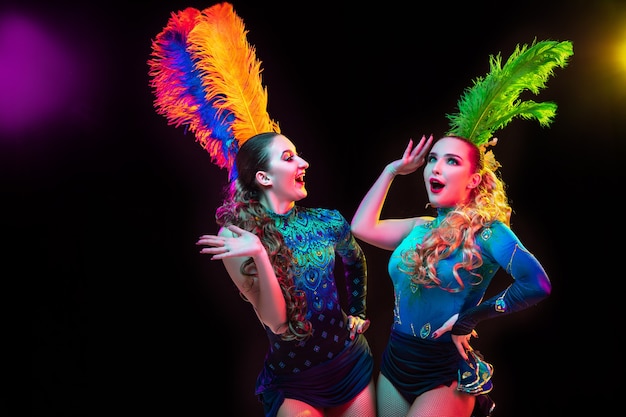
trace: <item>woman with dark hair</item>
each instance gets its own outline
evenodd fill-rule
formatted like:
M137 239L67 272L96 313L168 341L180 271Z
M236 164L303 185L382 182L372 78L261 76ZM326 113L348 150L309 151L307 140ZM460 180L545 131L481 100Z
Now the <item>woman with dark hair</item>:
M267 417L376 417L372 354L363 333L370 327L366 316L367 274L364 254L352 235L348 221L336 210L299 207L296 203L307 196L304 179L309 166L267 111L268 93L261 79L261 63L256 56L256 50L247 40L247 28L230 3L221 2L201 10L191 7L172 13L166 25L153 41L149 69L157 112L165 116L169 123L193 132L196 140L210 155L213 163L228 170L229 183L225 200L216 212L218 235L203 235L197 241L202 253L222 262L242 297L251 304L267 334L269 347L255 387ZM348 297L341 301L335 280L336 259L341 262Z
M261 133L243 143L236 156L236 178L230 184L225 201L217 210L216 219L220 229L217 235L202 235L197 243L202 246L201 253L212 255L213 260L222 260L228 273L244 299L252 305L267 334L269 346L264 365L257 379L256 393L263 404L267 417L315 416L372 417L376 416L372 354L363 333L370 326L366 316L366 286L367 274L364 254L352 235L349 224L337 210L303 207L295 204L307 196L304 179L309 163L299 156L293 143L284 135L277 133ZM348 298L346 311L342 308L334 276L336 258L342 261Z

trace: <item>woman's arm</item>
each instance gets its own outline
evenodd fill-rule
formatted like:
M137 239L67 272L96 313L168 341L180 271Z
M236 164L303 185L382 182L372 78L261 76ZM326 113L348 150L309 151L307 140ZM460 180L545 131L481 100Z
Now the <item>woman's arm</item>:
M405 175L415 172L424 162L425 156L429 149L432 142L432 136L427 140L424 136L413 150L413 140L409 141L402 158L388 164L362 200L351 222L352 233L358 238L370 244L383 249L394 250L408 234L419 220L418 218L394 219L381 220L380 215L392 181L396 175Z
M236 226L230 226L220 229L218 235L202 235L196 244L210 246L201 249L200 253L213 255L212 260L222 260L227 271L233 282L239 290L253 306L261 322L268 326L274 333L279 334L284 333L288 327L287 320L286 303L272 265L265 249L257 236ZM241 273L241 266L249 257L253 258L256 268L256 275L252 277Z
M550 280L541 264L522 244L510 228L501 223L495 223L491 226L492 234L483 244L483 248L513 279L513 283L505 290L487 300L483 301L478 305L461 312L458 319L452 328L452 334L457 335L469 334L480 321L513 313L532 307L549 296L552 288Z

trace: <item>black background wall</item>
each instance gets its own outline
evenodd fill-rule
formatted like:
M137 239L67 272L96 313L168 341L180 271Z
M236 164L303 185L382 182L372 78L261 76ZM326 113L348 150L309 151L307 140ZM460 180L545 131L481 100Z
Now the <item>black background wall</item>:
M153 108L147 73L151 42L173 12L189 6L203 9L214 2L171 0L152 5L4 2L0 9L5 27L19 21L69 55L44 56L27 41L16 56L7 53L7 31L0 31L0 58L4 72L13 68L34 71L20 86L9 83L15 72L5 72L2 102L1 136L2 228L5 232L5 296L8 305L24 298L4 319L6 328L18 334L32 352L31 370L30 409L13 394L1 394L5 415L84 416L131 414L207 415L226 408L228 416L262 416L262 409L252 393L266 348L265 336L250 306L241 300L221 264L198 254L197 236L217 230L213 218L226 178L189 134L168 124ZM422 4L388 1L373 5L318 2L233 1L236 12L243 18L264 70L263 79L269 91L269 110L311 165L306 177L309 195L302 205L335 207L350 220L361 198L387 162L400 156L409 138L427 134L442 135L462 90L488 71L488 55L501 52L506 58L517 44L546 39L574 41L574 55L567 69L557 69L537 100L556 100L559 113L550 128L541 128L535 121L515 121L499 134L500 142L495 148L515 211L512 226L528 248L542 261L554 284L553 296L535 308L513 316L480 324L476 346L495 364L495 417L563 415L572 409L608 407L619 383L600 381L600 368L620 376L624 357L617 351L622 238L623 157L626 128L626 46L626 8L624 1L572 1L508 3L492 1ZM364 244L369 266L368 314L373 323L367 335L375 355L379 359L391 324L392 292L386 270L388 253ZM404 217L424 212L426 197L419 174L395 180L384 214ZM59 60L76 64L53 71L49 63ZM17 311L28 311L30 327L17 317ZM495 284L506 286L505 274Z

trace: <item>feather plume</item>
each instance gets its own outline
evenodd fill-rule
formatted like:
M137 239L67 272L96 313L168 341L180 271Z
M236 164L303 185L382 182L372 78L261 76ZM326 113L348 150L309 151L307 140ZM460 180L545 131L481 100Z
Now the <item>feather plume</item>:
M475 78L472 86L464 91L457 104L458 113L445 115L449 120L451 128L447 134L462 136L469 139L478 146L483 146L491 139L494 133L509 124L514 118L535 119L543 126L549 126L555 116L557 105L552 102L537 102L530 100L523 101L519 96L525 91L529 91L536 95L544 88L548 79L557 67L565 67L573 52L572 42L568 41L559 42L548 40L537 42L536 38L531 45L517 45L514 51L503 66L500 54L490 56L490 71L486 76Z
M211 124L205 122L216 118L217 110L205 98L199 71L195 68L194 59L187 49L188 45L187 39L196 22L196 18L200 15L200 11L194 8L188 8L177 13L172 13L167 25L156 37L153 41L151 58L148 62L149 68L150 84L156 97L154 103L157 113L166 117L169 125L181 126L195 134L198 140L204 148L206 141L206 137L212 134ZM214 161L223 168L224 161Z
M270 131L280 132L278 124L270 119L267 109L267 89L262 85L260 61L256 57L256 51L247 41L247 32L240 17L236 15L230 3L219 3L203 10L188 8L172 15L167 25L152 43L152 57L149 61L151 82L156 99L154 105L158 113L165 116L170 124L181 126L195 134L196 140L210 155L213 163L228 170L230 180L236 179L235 158L240 146L254 134Z
M247 139L261 132L281 132L278 124L270 118L267 110L268 102L267 89L262 85L261 71L261 63L256 57L256 49L247 42L247 33L242 20L234 11L230 3L220 3L204 10L189 35L189 50L197 60L195 66L200 72L206 101L211 102L216 109L219 119L228 119L230 132L236 141L228 147L230 159L228 165L232 168L234 164L234 157L239 148ZM222 152L223 138L208 136L205 148L214 156Z

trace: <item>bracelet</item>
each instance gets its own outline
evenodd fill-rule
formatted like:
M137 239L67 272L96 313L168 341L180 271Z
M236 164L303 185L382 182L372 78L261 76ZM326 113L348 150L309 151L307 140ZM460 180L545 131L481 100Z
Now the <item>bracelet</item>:
M395 176L397 175L397 171L395 167L391 164L387 166L388 168L389 173L393 176Z

